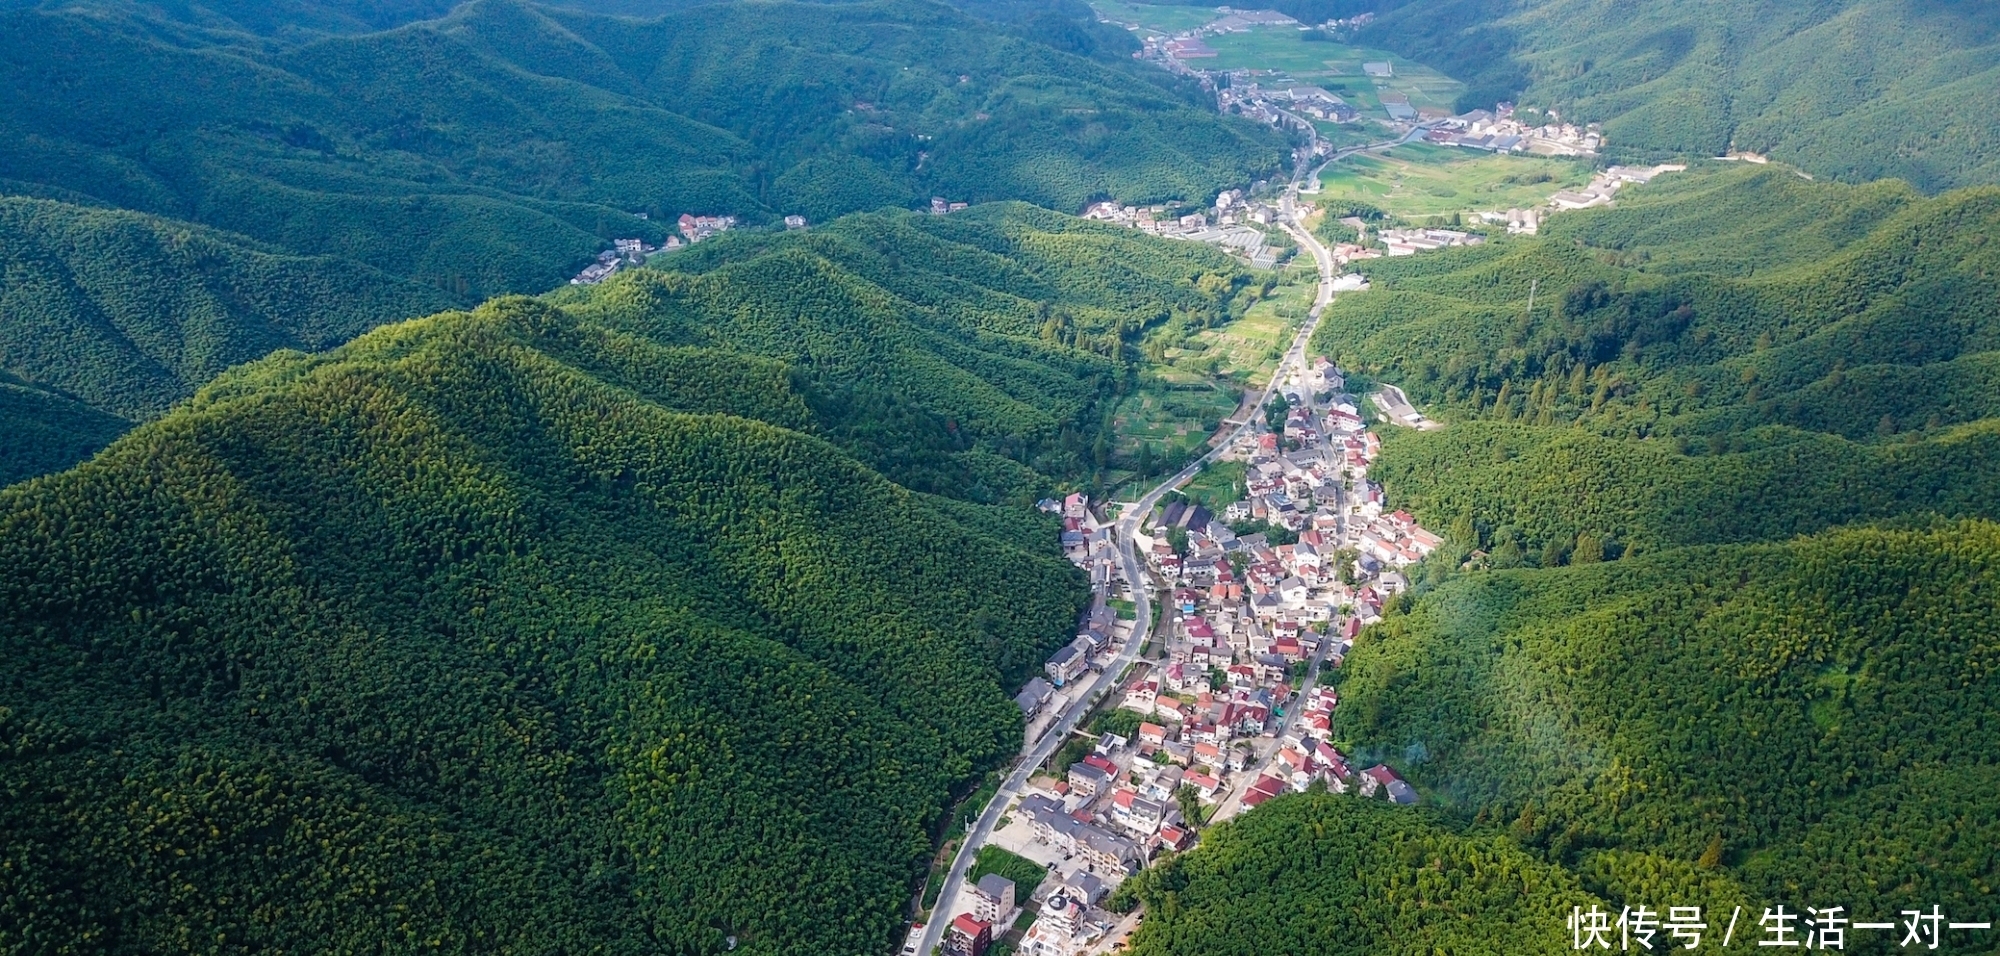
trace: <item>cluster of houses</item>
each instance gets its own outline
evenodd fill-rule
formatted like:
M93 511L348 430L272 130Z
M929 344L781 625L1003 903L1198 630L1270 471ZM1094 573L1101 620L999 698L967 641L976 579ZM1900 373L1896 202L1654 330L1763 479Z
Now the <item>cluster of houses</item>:
M637 238L613 240L613 249L602 252L575 277L570 280L571 285L590 285L599 284L627 265L642 265L648 256L662 249ZM677 237L669 237L665 249L677 248L680 244Z
M1502 102L1493 111L1475 110L1444 120L1427 134L1427 141L1435 144L1505 153L1529 153L1546 156L1594 156L1603 142L1601 129L1595 124L1582 127L1552 119L1543 125L1531 127L1517 120L1513 104Z
M1366 26L1375 21L1376 15L1372 12L1363 12L1352 17L1329 19L1318 25L1319 29L1329 32L1339 32L1355 30Z
M1093 587L1102 592L1109 588L1117 577L1118 553L1110 525L1096 526L1091 520L1089 498L1081 493L1073 493L1062 500L1044 499L1037 505L1043 513L1059 514L1063 521L1060 542L1066 557L1089 574Z
M1386 766L1357 778L1326 741L1337 696L1316 687L1288 718L1283 709L1294 696L1294 680L1314 657L1336 668L1361 628L1379 619L1386 599L1409 587L1403 572L1445 543L1403 511L1386 511L1382 488L1366 476L1380 449L1337 367L1321 356L1289 386L1282 427L1246 438L1229 455L1244 463L1244 499L1231 504L1219 519L1200 506L1177 502L1161 512L1146 552L1161 577L1170 583L1174 626L1164 662L1123 686L1120 706L1148 717L1139 732L1140 747L1191 770L1180 782L1193 786L1204 802L1221 802L1231 790L1221 782L1236 777L1245 806L1320 781L1339 791L1355 786L1372 795L1394 775ZM1231 526L1253 521L1293 533L1295 542L1273 545L1265 533L1240 534ZM1248 773L1259 737L1283 739L1261 771ZM1389 798L1415 797L1397 777ZM1175 548L1171 528L1185 532L1185 546Z
M1274 205L1252 196L1267 183L1259 182L1249 192L1235 188L1218 194L1215 205L1207 210L1175 216L1168 205L1130 206L1107 201L1094 204L1083 210L1083 218L1124 226L1162 237L1214 244L1241 257L1254 267L1271 268L1277 264L1277 255L1264 228L1278 221L1279 211Z
M1380 230L1379 237L1388 255L1392 257L1413 255L1422 251L1430 251L1453 246L1480 245L1486 240L1484 236L1462 231L1439 228L1392 229Z
M1538 233L1541 222L1546 218L1547 209L1540 207L1526 209L1512 208L1504 212L1496 211L1486 211L1478 214L1483 223L1493 226L1503 226L1510 235L1533 235Z
M682 214L678 220L678 230L688 243L698 242L735 227L738 219L733 216L698 216L690 214ZM668 249L679 245L670 237Z
M1358 771L1331 742L1338 693L1320 685L1298 693L1314 662L1337 668L1361 628L1380 619L1386 600L1410 586L1402 571L1444 544L1405 512L1385 510L1382 489L1366 475L1380 448L1337 366L1321 357L1284 384L1288 406L1281 426L1241 438L1227 457L1244 463L1244 497L1217 516L1200 504L1177 500L1162 507L1139 542L1168 596L1164 653L1134 669L1113 691L1116 708L1139 716L1131 735L1099 734L1090 753L1054 773L1033 776L996 833L1023 854L1046 861L1052 875L1035 894L1040 910L1016 950L1026 956L1075 956L1101 941L1119 920L1100 906L1112 888L1163 854L1192 848L1201 820L1252 808L1275 796L1316 787L1407 804L1418 801L1416 791L1386 764ZM1016 700L1031 720L1064 687L1077 683L1113 655L1115 617L1099 602L1080 619L1077 638L1053 655ZM945 935L945 953L980 956L1016 922L1013 886L997 877L980 879L968 911L955 915ZM1065 549L1086 566L1112 547L1091 519L1087 497L1042 500L1041 509L1063 516ZM1289 530L1290 543L1273 543L1269 534L1231 527L1252 520Z
M945 956L983 956L1007 931L1015 922L1027 901L1016 899L1017 886L1014 882L997 874L989 873L979 878L970 889L971 906L968 912L958 914L947 927L942 939L941 948Z
M1326 742L1338 696L1330 689L1316 687L1303 703L1303 721L1300 733L1287 736L1266 767L1245 785L1240 804L1248 810L1284 793L1305 791L1317 784L1336 794L1356 791L1361 798L1383 798L1400 805L1415 805L1417 793L1395 770L1381 763L1357 773L1350 766L1346 756Z
M682 214L677 221L678 235L668 235L663 245L655 246L636 238L613 240L614 249L599 253L595 260L569 281L573 285L593 285L601 283L626 266L642 265L654 253L674 250L735 227L739 221L733 216L701 216ZM799 216L786 216L785 223L788 228L805 228L805 219ZM646 214L640 213L639 218L649 218Z
M1619 190L1628 184L1645 183L1664 173L1682 171L1688 168L1683 164L1665 164L1649 167L1614 166L1596 175L1590 183L1581 190L1559 192L1551 197L1550 205L1559 210L1585 209L1610 204Z
M1032 778L1025 793L1009 812L1028 826L1034 841L1062 859L1042 889L1039 915L1017 949L1024 956L1073 956L1098 939L1118 921L1100 906L1117 884L1163 853L1190 849L1195 839L1174 796L1189 774L1185 766L1168 763L1154 748L1114 734L1101 735L1094 751L1061 776L1042 775Z
M1337 123L1349 123L1360 119L1360 114L1344 98L1321 87L1308 85L1291 85L1280 88L1265 88L1254 81L1234 83L1217 91L1219 109L1223 111L1275 123L1280 113L1289 112Z
M958 202L950 201L942 197L934 197L930 200L929 211L931 215L945 215L949 213L961 211L969 208L969 204L965 202Z
M1099 906L1110 889L1108 885L1087 872L1078 871L1062 881L1046 881L1037 893L1043 897L1035 923L1029 928L1017 951L1022 956L1073 956L1098 939L1115 924L1115 919Z

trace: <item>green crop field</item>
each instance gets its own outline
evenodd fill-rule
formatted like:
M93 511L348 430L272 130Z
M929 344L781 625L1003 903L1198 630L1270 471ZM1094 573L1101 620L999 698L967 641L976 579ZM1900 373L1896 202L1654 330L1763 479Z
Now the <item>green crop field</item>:
M1172 369L1187 374L1223 375L1240 385L1260 385L1268 380L1283 349L1310 307L1316 274L1309 262L1296 258L1281 274L1280 284L1268 298L1255 303L1243 317L1215 328L1202 330L1166 352L1165 357Z
M1538 157L1510 156L1420 143L1397 147L1384 153L1353 156L1327 167L1320 178L1323 200L1359 200L1377 206L1395 217L1412 218L1540 205L1554 192L1588 183L1590 167L1573 160Z
M1359 121L1343 124L1316 120L1315 125L1322 139L1330 143L1336 148L1364 145L1394 138L1397 134L1387 123L1365 118Z
M1112 417L1112 431L1117 437L1114 464L1117 470L1107 474L1107 484L1146 485L1173 470L1202 447L1217 425L1237 408L1241 400L1234 388L1211 380L1177 376L1147 375L1143 378L1138 389L1121 399Z
M1322 86L1343 97L1365 116L1381 116L1381 94L1390 93L1406 96L1414 108L1452 110L1458 97L1465 91L1464 84L1432 69L1381 50L1328 42L1307 42L1295 28L1265 28L1210 37L1206 42L1219 53L1214 59L1199 61L1202 69L1275 71L1271 79L1263 81L1267 86L1296 82ZM1394 75L1387 78L1370 78L1363 71L1364 62L1390 62Z
M1127 26L1136 25L1147 31L1166 34L1177 34L1213 21L1221 15L1210 7L1118 2L1120 0L1093 0L1091 6L1101 17Z

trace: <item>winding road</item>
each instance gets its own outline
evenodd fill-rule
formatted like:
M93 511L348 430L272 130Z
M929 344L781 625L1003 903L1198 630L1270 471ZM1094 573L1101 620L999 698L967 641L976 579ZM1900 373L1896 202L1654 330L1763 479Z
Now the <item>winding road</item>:
M1122 513L1114 526L1124 576L1137 607L1134 626L1117 658L1096 676L1088 691L1072 699L1058 718L1037 740L1025 744L1020 756L957 850L937 901L918 941L916 955L927 956L939 945L977 851L989 840L1002 814L1024 788L1026 781L1054 752L1107 692L1116 689L1120 676L1135 661L1154 629L1153 602L1144 566L1139 558L1135 541L1144 522L1163 496L1176 490L1225 453L1240 438L1254 429L1261 409L1294 372L1302 371L1306 347L1333 295L1333 284L1337 267L1330 250L1296 222L1296 179L1281 204L1281 226L1313 256L1321 275L1314 304L1251 413L1231 430L1227 423L1219 430L1227 435L1220 441L1212 441L1210 450L1155 487Z

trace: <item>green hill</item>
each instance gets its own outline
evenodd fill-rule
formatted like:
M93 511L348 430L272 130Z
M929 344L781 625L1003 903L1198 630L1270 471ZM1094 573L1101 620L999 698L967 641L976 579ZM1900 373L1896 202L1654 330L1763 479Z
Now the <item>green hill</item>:
M1712 156L1731 148L1754 151L1852 182L1901 177L1928 191L2000 182L2000 141L1989 118L2000 105L2000 16L1990 5L1904 0L1829 0L1743 3L1673 0L1610 4L1588 0L1413 0L1369 6L1390 8L1356 42L1396 50L1469 82L1466 109L1516 97L1532 106L1558 109L1567 120L1602 122L1615 154L1627 158L1675 155Z
M0 486L66 468L96 452L130 427L130 421L101 412L72 398L0 376Z
M1372 806L1350 823L1352 797L1290 798L1231 821L1197 850L1138 884L1148 914L1134 951L1183 954L1270 951L1525 952L1572 945L1560 912L1522 923L1522 914L1602 901L1609 908L1702 905L1711 916L1840 904L1856 920L1893 920L1905 908L1982 913L1996 881L1993 724L2000 713L2000 584L1999 411L1993 405L1995 265L1987 242L2000 202L1991 188L1924 197L1900 183L1856 187L1810 182L1787 169L1706 167L1622 192L1616 208L1557 215L1540 236L1363 265L1375 288L1337 300L1313 343L1371 379L1401 383L1443 429L1390 429L1370 477L1452 543L1358 640L1333 678L1341 697L1332 736L1357 761L1395 764L1424 794L1424 811ZM1850 951L1892 953L1896 939L1849 935Z
M1932 906L1965 913L1988 905L2000 864L1991 851L1995 813L1991 725L2000 708L2000 679L1991 663L2000 651L2000 524L1977 522L1901 529L1844 530L1787 544L1684 549L1611 564L1476 576L1451 582L1364 636L1344 666L1337 733L1363 751L1393 755L1437 801L1462 814L1510 824L1521 840L1564 862L1605 847L1692 863L1718 839L1726 869L1761 898L1807 905L1836 898L1857 917Z
M2000 516L1985 474L1995 465L2000 365L2000 273L1983 236L2000 224L2000 193L1978 188L1925 199L1897 184L1852 187L1808 182L1785 170L1720 168L1678 173L1625 193L1617 208L1556 216L1540 237L1366 266L1378 289L1339 300L1314 343L1347 364L1399 384L1453 428L1421 436L1392 435L1379 474L1428 520L1514 556L1559 555L1584 535L1617 549L1772 539L1911 512Z
M1147 911L1129 950L1136 956L1253 956L1270 953L1471 953L1550 954L1572 951L1566 925L1572 907L1604 906L1574 876L1523 851L1504 838L1460 835L1447 820L1346 796L1301 795L1282 798L1206 833L1199 850L1150 869L1122 886L1114 903L1138 901Z
M228 367L282 348L325 349L383 322L436 311L452 303L448 295L339 258L289 255L238 236L141 214L20 198L0 198L0 260L10 278L0 302L8 320L0 330L0 366L30 381L61 390L105 412L132 419L156 415Z
M1249 274L1216 250L1149 240L1136 232L1077 220L1021 204L994 204L943 217L897 212L853 216L805 233L724 236L660 260L670 271L640 271L591 290L568 290L554 298L612 328L682 345L725 348L783 361L804 379L828 433L878 468L911 487L974 500L1029 499L1049 474L1081 479L1105 468L1095 449L1114 395L1134 385L1129 373L1143 332L1177 316L1211 322L1240 311L1259 293Z
M884 205L912 205L940 192L955 200L1023 199L1072 210L1103 194L1139 200L1203 194L1274 170L1284 157L1275 133L1215 115L1171 79L1133 64L1107 63L1056 51L954 10L913 0L847 4L736 3L694 7L645 21L504 0L474 0L443 17L377 32L309 33L285 42L161 20L123 6L0 13L0 59L11 71L0 90L0 183L11 190L98 202L227 229L293 253L339 256L446 291L466 304L502 292L539 292L561 283L616 235L664 239L663 222L685 212L741 215L752 223L799 211L817 220Z
M686 271L632 274L549 301L514 298L381 328L320 356L287 351L230 371L80 467L0 491L0 869L0 946L34 952L451 950L723 953L885 952L949 804L1018 747L1021 719L1007 694L1070 634L1085 588L1051 546L1057 527L1026 505L1056 482L1086 477L1102 399L1124 386L1115 344L1173 308L1221 309L1241 276L1223 255L1011 204L943 218L900 213L855 217L809 233L726 237L685 254ZM1109 337L1082 347L1041 338L1044 307Z
M735 214L754 227L797 212L819 224L851 211L926 204L934 194L960 201L1025 200L1071 211L1102 195L1139 200L1202 196L1277 168L1284 144L1266 128L1217 116L1176 79L1132 63L1089 58L1039 42L1076 17L1068 6L1033 16L1001 3L978 8L1006 25L919 0L854 3L638 3L620 11L662 14L646 20L506 0L440 3L15 4L0 15L0 191L0 245L9 271L0 370L90 406L98 423L9 460L1 477L15 479L69 464L101 446L110 416L137 421L155 415L225 368L280 348L323 349L381 323L511 293L555 289L618 236L664 242L680 213ZM5 413L33 432L52 406L9 401ZM1052 38L1067 48L1098 41Z

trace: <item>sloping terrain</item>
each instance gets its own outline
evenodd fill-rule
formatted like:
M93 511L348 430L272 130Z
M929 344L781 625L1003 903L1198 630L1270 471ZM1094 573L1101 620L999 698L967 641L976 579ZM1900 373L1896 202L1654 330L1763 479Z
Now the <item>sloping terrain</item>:
M1926 198L1901 183L1857 187L1809 182L1788 169L1710 166L1621 192L1617 207L1556 216L1539 236L1362 265L1375 288L1337 301L1313 342L1365 379L1400 383L1442 430L1389 429L1370 478L1449 541L1359 638L1336 673L1335 745L1362 764L1387 760L1418 786L1428 809L1344 808L1352 795L1278 800L1206 834L1206 845L1139 885L1148 912L1133 951L1187 955L1265 950L1523 952L1572 948L1567 906L1703 906L1713 927L1742 905L1745 926L1766 907L1844 907L1852 920L1893 920L1905 909L1984 914L2000 872L1993 836L2000 646L2000 409L1993 404L1996 192L1977 188ZM1847 951L1894 953L1899 935L1849 934ZM1961 932L1945 946L1987 953L1991 941Z
M219 231L141 214L20 198L0 198L0 261L9 279L0 294L0 366L27 380L68 393L102 411L131 420L156 415L228 367L282 348L324 350L384 321L429 313L450 306L451 296L339 258L289 255Z
M1753 151L1853 182L1899 177L1929 191L2000 182L2000 136L1988 119L2000 105L2000 14L1990 5L1917 0L1763 0L1747 3L1716 0L1415 0L1363 5L1385 10L1381 19L1360 33L1360 42L1396 50L1468 81L1467 109L1518 97L1532 106L1557 108L1569 120L1602 122L1615 152L1624 159L1674 155L1714 156L1730 148Z
M0 893L0 950L38 952L392 950L809 953L886 951L948 801L1018 747L1021 720L1008 695L1070 631L1086 589L1050 546L1057 528L1026 505L1086 461L1065 443L1091 438L1097 400L1120 385L1112 359L1036 337L1039 305L1137 327L1159 316L1115 310L1114 291L1186 308L1226 308L1193 278L1236 275L1222 255L1004 204L946 220L903 213L861 217L813 234L719 240L689 272L628 275L555 304L517 297L382 328L317 357L289 351L231 371L80 467L0 491Z
M0 224L9 279L0 306L0 371L113 418L145 421L223 369L280 348L323 349L377 325L512 292L540 293L559 286L618 236L663 244L683 213L736 215L752 228L798 212L818 225L849 211L922 205L938 193L959 201L1026 200L1070 211L1107 194L1137 200L1204 195L1268 172L1282 160L1282 143L1268 129L1215 115L1176 80L1134 64L1057 50L1097 44L1060 10L1041 15L994 7L1007 26L917 0L853 3L643 4L648 20L505 0L477 0L448 9L425 3L18 4L0 13L0 186ZM99 428L10 459L0 477L16 479L68 464L102 445ZM24 423L43 413L8 404Z
M1859 520L1926 511L1952 515L1996 515L1992 483L1981 479L1995 464L2000 277L1987 236L2000 221L2000 192L1973 188L1926 199L1893 184L1859 187L1810 183L1785 170L1720 168L1675 174L1625 194L1617 209L1559 215L1541 238L1368 266L1379 290L1338 302L1315 344L1354 367L1396 382L1454 427L1425 436L1392 435L1380 474L1441 526L1469 522L1465 540L1527 553L1567 548L1579 534L1645 547L1780 538Z
M540 292L561 283L616 235L662 240L679 213L735 214L755 223L798 212L817 220L885 205L914 205L941 191L956 200L1022 199L1072 209L1101 194L1140 200L1205 194L1276 168L1283 149L1268 130L1213 115L1163 75L1059 52L946 7L919 2L718 4L637 20L502 0L475 0L440 18L373 33L310 34L289 43L158 20L122 6L0 13L7 83L0 87L0 183L15 191L98 202L227 229L296 253L340 256L450 292L466 304L502 292Z

